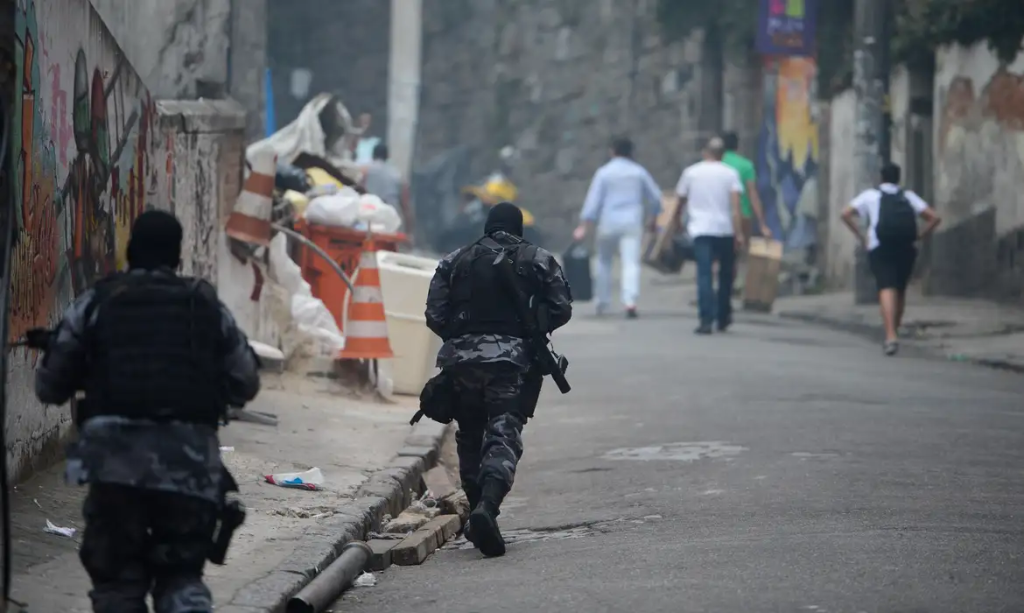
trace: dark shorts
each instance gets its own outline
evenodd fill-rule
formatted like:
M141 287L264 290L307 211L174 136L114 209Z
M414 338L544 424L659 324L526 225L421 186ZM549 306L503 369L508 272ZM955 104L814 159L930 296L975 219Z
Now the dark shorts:
M870 269L875 279L879 291L886 289L894 289L901 292L905 291L912 275L916 259L917 251L913 245L906 247L893 247L879 246L869 252L868 256Z

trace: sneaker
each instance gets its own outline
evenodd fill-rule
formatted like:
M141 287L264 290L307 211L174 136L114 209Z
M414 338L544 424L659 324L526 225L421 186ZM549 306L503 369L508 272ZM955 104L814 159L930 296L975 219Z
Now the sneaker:
M637 319L638 315L636 307L628 307L625 312L626 319Z
M608 310L608 306L604 304L598 303L595 308L596 315L599 317L606 315Z
M695 329L694 333L698 335L709 335L713 334L713 330L711 325L707 324L703 324Z
M732 322L731 318L723 321L720 321L717 325L717 329L719 332L723 332L727 331L730 326L731 326Z
M897 354L899 347L898 341L886 341L883 346L884 354L887 356L893 356Z
M495 514L490 511L488 505L480 504L469 516L469 527L467 531L467 537L485 557L500 557L506 553L506 544L498 527Z

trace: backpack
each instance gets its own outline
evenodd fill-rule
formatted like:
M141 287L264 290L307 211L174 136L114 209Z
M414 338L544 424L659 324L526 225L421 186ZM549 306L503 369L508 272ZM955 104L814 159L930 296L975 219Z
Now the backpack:
M910 246L917 240L918 231L917 222L917 213L904 194L903 189L893 193L881 192L878 217L875 229L875 233L880 245Z

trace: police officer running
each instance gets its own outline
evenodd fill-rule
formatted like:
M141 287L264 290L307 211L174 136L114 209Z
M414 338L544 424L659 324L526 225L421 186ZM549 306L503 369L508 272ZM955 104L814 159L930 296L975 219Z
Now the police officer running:
M445 341L436 362L451 381L451 396L459 429L456 436L461 481L471 507L467 536L486 557L502 556L506 546L497 525L500 505L513 485L517 464L523 453L521 430L534 411L542 379L527 333L495 263L505 256L513 262L517 284L529 298L542 334L549 334L571 320L571 294L561 269L552 254L523 240L523 214L517 206L504 202L490 209L483 238L444 257L431 281L426 310L427 325Z
M127 251L129 272L110 274L71 304L58 328L51 336L35 382L37 397L44 403L58 405L70 400L80 390L86 394L77 411L79 438L69 449L66 478L73 483L90 485L83 512L86 524L79 556L92 581L91 600L95 613L145 613L150 590L157 613L210 613L213 609L211 594L202 579L206 559L212 558L214 535L226 505L225 492L236 488L233 480L222 464L217 429L225 421L227 406L242 406L259 392L258 361L226 307L219 302L215 288L205 281L177 276L183 232L180 222L168 212L146 211L135 221Z

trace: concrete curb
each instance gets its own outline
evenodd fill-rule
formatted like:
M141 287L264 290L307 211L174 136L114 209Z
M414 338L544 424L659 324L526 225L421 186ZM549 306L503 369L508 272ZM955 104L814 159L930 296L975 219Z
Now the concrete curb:
M900 354L950 361L954 360L983 367L1017 373L1024 373L1024 365L1004 360L983 357L963 356L948 353L939 348L923 346L912 339L906 340L901 339ZM777 313L780 318L818 325L868 338L881 343L883 339L881 332L877 326L844 320L812 313L790 311Z
M435 422L424 421L416 425L405 441L404 446L384 470L374 473L357 491L354 499L336 509L336 514L323 523L309 528L299 541L294 551L269 574L245 586L237 592L231 602L217 608L218 613L283 613L286 602L336 559L345 545L353 540L368 540L369 534L380 530L385 513L395 517L411 503L419 487L423 474L437 462L443 442L450 428Z

